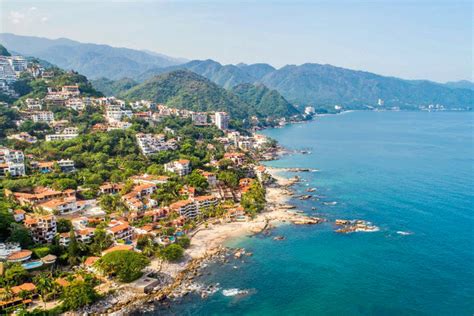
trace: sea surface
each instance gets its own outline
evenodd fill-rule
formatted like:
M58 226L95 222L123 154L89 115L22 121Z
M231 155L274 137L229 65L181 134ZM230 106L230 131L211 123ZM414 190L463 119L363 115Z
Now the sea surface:
M182 302L167 309L159 308L150 315L474 315L474 168L473 113L425 112L353 112L339 115L322 116L309 123L290 125L280 129L273 129L263 132L291 150L308 150L310 154L294 153L267 164L274 167L301 167L318 169L318 172L297 173L305 181L293 187L298 193L318 196L319 200L292 201L300 210L329 219L327 223L313 226L282 226L274 230L271 236L246 237L229 242L229 246L247 248L254 256L224 264L216 264L208 268L205 276L198 280L206 285L218 283L221 290L204 300L194 295L187 296ZM376 232L361 232L349 234L335 234L333 222L336 218L368 220L381 229ZM225 296L222 291L230 289L249 290L245 296ZM282 241L272 240L277 234L287 238ZM306 188L315 187L317 192L306 193ZM338 202L333 206L323 202Z

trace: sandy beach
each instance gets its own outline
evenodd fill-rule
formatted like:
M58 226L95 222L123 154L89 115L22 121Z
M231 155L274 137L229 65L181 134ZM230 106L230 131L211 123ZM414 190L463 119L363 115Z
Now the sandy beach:
M166 275L166 279L175 280L156 293L155 297L160 295L164 292L169 293L173 287L179 286L179 282L189 271L197 268L204 260L217 254L223 249L225 244L229 239L253 235L261 232L267 228L277 226L286 223L308 219L308 217L302 214L296 213L288 203L292 193L288 187L298 181L297 177L289 179L279 175L280 169L272 168L267 168L267 172L275 179L275 182L266 186L266 197L267 203L264 212L258 214L255 218L240 222L227 222L223 220L212 220L205 225L201 225L191 236L191 245L185 252L185 258L182 262L176 263L168 263L158 259L153 260L146 270L149 272L158 272L163 275ZM139 307L140 303L151 298L149 295L135 295L126 291L121 291L122 295L115 296L113 299L113 306L105 303L102 310L93 310L94 312L115 311L116 315L126 314L129 310Z

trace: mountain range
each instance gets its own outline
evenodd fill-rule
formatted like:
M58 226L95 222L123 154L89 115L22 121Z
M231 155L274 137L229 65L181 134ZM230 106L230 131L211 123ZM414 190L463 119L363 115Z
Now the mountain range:
M154 77L146 81L118 94L119 97L129 100L138 100L142 99L151 100L158 103L162 103L175 108L184 108L195 111L215 111L217 110L229 112L233 118L245 119L254 116L261 118L276 117L288 117L299 114L298 110L282 97L277 91L271 90L262 85L245 84L238 86L231 90L227 90L212 82L208 79L193 72L188 70L174 70Z
M73 69L93 79L97 88L107 94L118 94L155 76L179 70L187 70L203 76L219 86L231 91L238 85L252 84L256 87L264 85L270 90L276 90L288 102L300 108L306 105L312 105L321 110L334 110L334 105L340 105L348 109L375 107L380 99L384 101L384 108L396 106L406 109L415 109L432 104L441 104L448 108L472 108L474 97L473 82L466 81L443 84L425 80L407 80L333 66L311 63L299 65L288 65L278 69L266 64L248 64L223 65L213 60L195 60L187 62L181 59L176 59L156 53L125 48L117 48L105 45L85 44L67 39L52 40L43 38L20 36L9 34L0 34L0 42L8 49L26 55L32 55L52 63L64 69Z
M105 45L82 43L65 38L55 39L49 39L40 37L26 36L21 36L9 33L0 33L0 42L10 51L26 56L33 56L47 61L63 69L68 70L72 69L92 79L102 77L113 79L120 79L124 77L138 76L149 69L156 67L167 67L185 62L187 60L173 58L165 55L127 48L118 48Z

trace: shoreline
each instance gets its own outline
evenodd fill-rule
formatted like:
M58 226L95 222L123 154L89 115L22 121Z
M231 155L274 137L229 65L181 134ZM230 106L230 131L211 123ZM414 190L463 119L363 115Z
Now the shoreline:
M207 222L207 225L202 225L192 234L190 247L185 252L185 258L182 262L176 263L165 262L159 259L153 259L143 274L158 273L164 280L157 291L147 294L133 292L127 284L118 285L114 294L107 295L106 298L84 309L84 312L97 314L110 313L117 315L125 315L138 310L146 304L162 301L169 297L174 297L174 293L191 281L198 273L203 264L209 261L215 260L230 250L225 247L225 243L232 239L255 235L280 225L289 224L313 224L317 223L305 214L297 213L293 210L294 206L288 203L293 194L289 187L299 181L298 177L287 178L278 174L285 169L266 167L267 171L274 179L273 183L266 185L266 203L265 210L252 219L240 222L225 222L221 219Z

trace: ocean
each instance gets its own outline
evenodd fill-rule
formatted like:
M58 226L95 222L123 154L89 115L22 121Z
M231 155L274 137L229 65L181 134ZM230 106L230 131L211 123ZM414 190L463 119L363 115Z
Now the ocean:
M310 123L289 125L283 128L266 130L264 134L276 139L281 145L296 152L266 164L273 167L290 167L313 168L318 172L299 172L302 182L293 187L298 194L311 194L318 198L304 201L294 199L290 202L309 214L329 219L325 224L309 226L283 225L274 230L271 236L245 237L230 241L227 246L247 248L254 256L208 267L199 281L206 285L219 283L220 290L206 299L191 295L165 309L159 308L148 314L153 315L474 315L474 165L474 113L434 112L352 112L339 115L320 116ZM335 233L334 219L365 219L379 227L379 232ZM249 290L245 296L232 296L221 291L230 289ZM285 240L277 241L272 238L277 235L285 236ZM316 192L306 193L306 188L316 188ZM307 150L310 154L300 154L299 150Z

